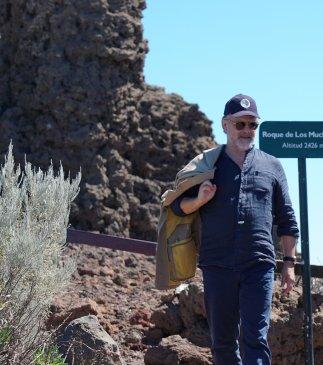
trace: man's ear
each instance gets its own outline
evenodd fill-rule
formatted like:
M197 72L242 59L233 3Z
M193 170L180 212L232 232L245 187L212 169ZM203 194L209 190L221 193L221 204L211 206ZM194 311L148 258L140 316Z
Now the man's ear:
M222 124L223 132L226 133L227 133L227 124L226 126L227 121L223 118L222 119Z

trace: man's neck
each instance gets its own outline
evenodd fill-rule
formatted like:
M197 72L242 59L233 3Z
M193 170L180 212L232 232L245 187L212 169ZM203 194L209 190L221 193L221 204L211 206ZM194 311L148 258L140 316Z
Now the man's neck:
M246 151L242 151L235 148L229 144L227 144L225 148L225 151L228 156L242 169L243 164L246 156Z

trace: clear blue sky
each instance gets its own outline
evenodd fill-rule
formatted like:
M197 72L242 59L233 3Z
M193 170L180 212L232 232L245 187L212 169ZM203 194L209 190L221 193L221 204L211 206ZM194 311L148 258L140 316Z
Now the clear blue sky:
M147 8L144 12L144 34L149 43L149 52L146 58L145 69L146 82L165 87L167 93L178 93L188 102L197 103L202 111L212 120L215 138L218 143L225 143L226 138L219 125L225 102L234 95L241 92L250 95L256 99L262 121L323 121L323 28L322 24L323 0L316 0L254 1L178 0L147 0ZM323 240L320 228L322 222L323 198L322 185L323 159L307 159L309 226L311 264L323 264ZM299 223L298 177L297 159L281 159L288 179L291 197ZM299 241L298 252L302 248Z

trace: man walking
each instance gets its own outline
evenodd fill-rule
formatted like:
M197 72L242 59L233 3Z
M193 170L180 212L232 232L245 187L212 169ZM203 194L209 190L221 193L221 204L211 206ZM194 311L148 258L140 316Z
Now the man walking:
M223 129L227 136L227 143L222 148L220 155L215 164L214 177L190 188L171 203L171 208L176 215L184 216L198 210L201 218L201 242L198 265L203 273L205 307L212 341L211 349L215 365L270 365L271 355L267 340L269 325L274 276L275 254L272 239L272 229L273 223L277 224L277 233L281 240L284 257L282 276L283 293L288 294L294 285L295 244L299 233L288 191L287 181L281 164L278 159L255 148L254 140L259 118L256 103L250 96L238 94L226 102L222 124ZM241 331L240 350L238 339Z

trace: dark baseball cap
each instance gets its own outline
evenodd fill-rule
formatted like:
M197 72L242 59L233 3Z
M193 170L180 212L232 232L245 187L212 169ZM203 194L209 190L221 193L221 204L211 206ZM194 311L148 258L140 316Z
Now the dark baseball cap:
M242 94L238 94L234 96L226 103L224 111L224 117L229 116L239 117L240 116L248 115L260 118L258 114L257 108L255 100L251 97L247 95Z

